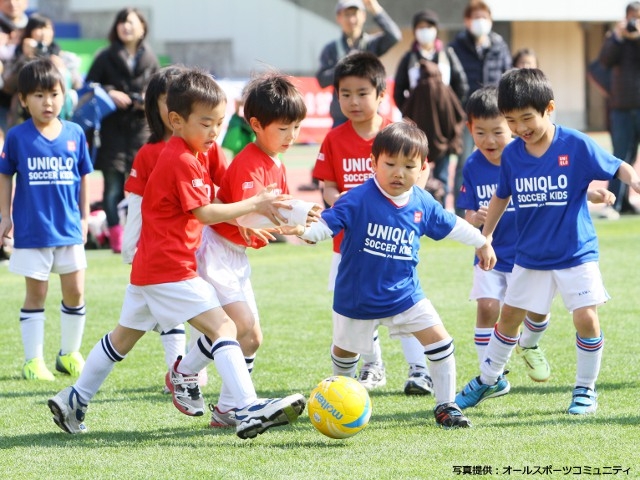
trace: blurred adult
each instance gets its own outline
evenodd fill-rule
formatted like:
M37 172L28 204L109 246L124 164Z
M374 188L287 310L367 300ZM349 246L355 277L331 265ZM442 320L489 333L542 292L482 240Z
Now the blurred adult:
M461 154L462 142L462 130L464 126L464 114L461 103L467 97L468 87L466 75L458 58L452 48L446 47L438 37L439 18L435 11L423 10L415 14L412 21L414 41L410 49L401 59L396 71L394 91L393 95L396 104L405 117L411 118L427 135L429 142L429 161L432 165L431 174L438 184L427 183L427 188L434 193L439 193L439 201L444 204L449 188L449 166L451 153Z
M534 50L530 48L522 48L517 50L513 56L512 62L514 68L539 68L536 54Z
M316 74L317 80L322 88L333 85L335 67L339 60L350 53L357 51L368 51L380 57L402 39L402 32L398 26L385 11L377 0L339 0L335 6L336 21L342 31L341 37L326 44L321 53L320 60L320 67ZM341 112L338 101L337 92L334 92L330 108L330 112L334 127L346 121L346 117ZM374 22L380 27L381 32L370 34L363 31L368 12L372 14Z
M26 27L28 20L26 12L28 5L28 0L0 0L0 74L2 74L6 63L12 60L16 46L21 40L24 28ZM3 80L0 80L0 126L3 130L7 130L7 115L11 107L12 94L8 93L3 90L4 84Z
M86 82L96 82L101 84L117 106L117 111L103 119L100 133L101 141L95 161L95 168L102 171L104 180L103 207L106 214L111 248L116 254L121 252L123 230L118 213L118 204L124 197L124 184L137 151L147 140L149 133L144 112L144 93L149 77L159 69L159 63L154 53L145 41L148 30L147 20L137 8L124 8L117 13L108 35L110 44L97 54L86 76Z
M492 19L490 7L483 0L470 0L464 11L464 20L465 30L458 33L450 45L457 55L465 71L469 85L468 96L481 87L491 85L497 85L503 73L512 67L512 59L509 47L500 35L492 31ZM462 169L467 158L474 148L473 138L466 127L463 134L463 152L459 155L455 175L455 188L454 192L456 199L462 183ZM456 214L464 218L464 211L456 208Z
M614 155L632 165L635 164L640 137L640 2L635 1L628 4L626 8L626 17L615 25L606 38L599 56L600 63L611 69L611 85L608 98L609 118L609 125ZM629 201L629 192L627 186L616 177L609 181L608 189L617 196L613 206L602 211L602 217L614 219L621 213L639 213Z

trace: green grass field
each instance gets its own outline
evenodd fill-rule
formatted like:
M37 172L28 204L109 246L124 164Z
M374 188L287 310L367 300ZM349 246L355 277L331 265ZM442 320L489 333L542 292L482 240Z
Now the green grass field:
M640 336L639 268L640 219L626 217L617 222L596 222L601 244L601 268L612 300L599 310L606 341L598 387L600 407L596 415L578 418L566 415L575 373L575 334L570 317L556 298L551 323L541 344L552 366L552 377L547 384L533 384L516 357L509 363L512 393L468 410L473 429L448 431L437 428L433 419L433 398L407 397L401 393L407 371L398 342L390 340L381 328L383 354L387 367L387 386L372 393L373 414L368 428L349 440L331 440L316 432L305 413L294 425L270 431L253 440L239 440L232 431L208 430L208 416L194 418L181 415L161 391L165 368L159 336L150 332L112 373L90 405L86 420L90 432L81 436L66 435L54 425L45 401L73 381L57 373L54 383L32 383L19 379L23 356L17 315L24 295L24 280L0 266L0 289L2 296L0 351L0 470L5 479L67 479L71 478L148 479L204 478L211 479L435 479L479 477L528 478L591 478L597 469L614 477L640 478L640 416L636 402L640 396L637 340ZM307 395L317 382L332 373L329 355L331 295L325 290L330 259L330 241L314 247L278 244L251 253L253 277L265 338L256 363L253 379L260 396L277 396L299 391ZM455 339L459 389L478 372L473 335L475 304L467 300L471 282L472 249L453 242L424 240L419 268L423 286ZM129 270L118 257L105 250L88 252L87 292L88 320L82 352L86 356L95 343L116 324ZM54 276L47 304L46 360L52 370L59 341L59 285ZM212 365L209 369L210 382L203 390L206 399L214 403L220 383Z

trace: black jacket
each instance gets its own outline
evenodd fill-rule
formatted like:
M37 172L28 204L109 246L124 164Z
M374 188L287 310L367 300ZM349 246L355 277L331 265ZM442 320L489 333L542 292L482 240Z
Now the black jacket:
M611 33L605 40L599 56L599 61L611 70L611 84L608 101L609 108L620 109L633 109L640 108L640 40L631 40L625 39L620 41Z

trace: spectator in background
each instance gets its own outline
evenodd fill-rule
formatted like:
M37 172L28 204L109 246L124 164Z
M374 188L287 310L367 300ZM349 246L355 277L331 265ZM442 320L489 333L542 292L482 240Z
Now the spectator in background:
M539 68L536 54L534 50L529 48L522 48L517 50L513 57L512 62L514 68Z
M614 156L623 160L631 165L635 164L640 137L640 2L634 1L627 5L625 19L617 23L606 38L599 56L600 63L611 69L611 86L608 99L610 131ZM640 213L629 201L629 189L617 177L609 181L608 189L617 197L614 206L602 209L601 216L605 218L618 219L620 213Z
M437 37L439 18L433 10L423 10L414 15L412 23L415 40L410 50L402 57L396 71L394 93L394 101L405 117L412 119L427 135L429 143L429 161L432 165L431 174L438 184L432 188L428 182L427 188L432 194L439 192L439 200L444 205L449 189L449 165L451 153L461 154L462 142L461 138L464 122L464 114L461 103L467 96L468 86L466 75L455 52L450 47L446 47Z
M399 27L384 10L377 0L338 0L335 9L337 24L341 27L342 33L341 37L326 44L321 53L320 60L320 67L316 74L319 85L323 88L333 85L335 65L345 56L355 51L366 51L381 56L402 39L402 33ZM338 100L338 93L334 91L330 107L330 114L333 121L332 128L344 123L347 119L342 113ZM369 34L363 31L366 20L367 11L373 15L373 19L382 31L374 34ZM312 177L312 183L308 185L302 185L299 190L315 190L319 189L318 180Z
M110 44L97 54L86 76L86 81L100 83L105 89L116 105L118 110L103 120L101 128L101 144L95 160L95 167L102 171L104 182L103 205L107 218L110 244L114 253L121 253L123 231L118 212L118 204L124 197L124 184L137 151L146 141L149 134L144 112L144 92L149 79L159 68L158 59L145 41L148 30L147 21L139 10L132 8L124 8L117 13L108 35Z
M497 85L503 73L512 68L512 60L509 47L500 35L492 31L492 19L490 7L483 0L470 0L464 11L464 20L465 30L458 33L450 45L457 55L465 71L469 85L469 95L481 87L491 85ZM454 193L457 198L463 180L462 171L466 159L473 150L474 146L473 139L468 129L465 127L463 135L463 151L458 160L455 175L455 188ZM456 208L456 214L464 217L464 210Z
M22 33L27 24L28 18L26 12L28 4L28 0L0 0L0 74L2 74L6 63L12 60L16 46L20 41L22 37ZM3 88L4 84L0 79L0 128L7 130L7 116L11 104L12 94L4 92Z

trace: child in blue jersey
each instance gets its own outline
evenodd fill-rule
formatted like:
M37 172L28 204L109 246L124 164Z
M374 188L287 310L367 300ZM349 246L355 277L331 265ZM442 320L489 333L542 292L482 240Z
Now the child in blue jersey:
M503 75L498 88L498 104L511 130L518 138L504 148L497 188L490 202L482 232L491 240L499 219L512 201L514 207L517 232L514 266L498 321L486 349L479 376L471 380L455 398L461 408L474 406L493 393L511 353L518 341L519 330L528 310L547 315L556 292L560 293L567 309L572 312L576 329L577 373L568 414L591 414L597 410L596 380L599 372L604 341L597 314L597 306L609 300L598 266L598 242L587 204L587 190L592 180L609 180L615 176L640 193L640 179L632 167L606 152L587 136L577 131L552 124L550 117L555 108L551 84L539 69L514 69ZM478 250L479 261L488 266L495 264L495 259Z
M45 363L43 350L45 318L44 310L50 273L56 273L60 276L62 299L60 310L61 342L55 365L57 371L78 377L85 363L79 351L85 326L84 273L87 266L84 245L86 240L89 211L88 174L93 171L87 148L85 136L79 125L58 119L64 100L64 78L49 59L39 59L26 64L19 73L18 86L19 100L30 116L28 120L9 130L0 159L0 237L8 237L13 227L14 247L9 266L10 271L24 276L26 281L26 296L19 315L25 358L22 372L23 378L35 380L55 380ZM15 193L12 206L11 200L14 174L16 178Z
M428 150L426 135L413 124L398 122L383 128L373 142L371 157L374 177L340 197L331 208L322 212L321 220L300 233L302 239L312 242L327 239L344 230L344 238L341 245L342 257L336 277L333 306L333 334L332 357L335 374L353 377L360 354L372 352L373 346L373 331L380 325L387 326L391 337L414 336L419 340L429 361L436 403L434 412L437 424L447 428L470 427L471 423L454 403L456 375L453 341L437 313L420 286L417 270L420 237L424 235L436 240L447 238L477 247L487 259L494 256L490 243L479 231L464 220L447 211L427 192L415 185L422 175L427 175L426 157Z

